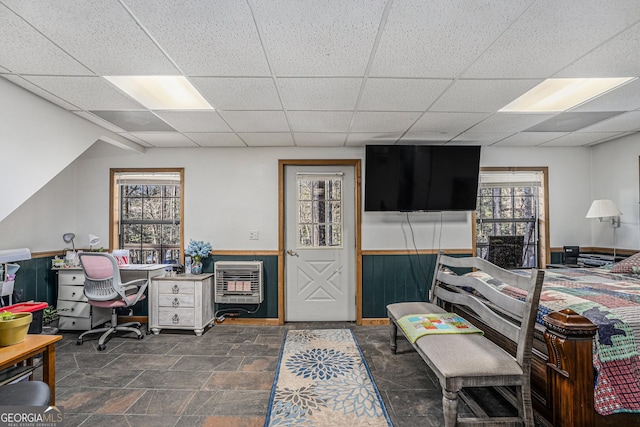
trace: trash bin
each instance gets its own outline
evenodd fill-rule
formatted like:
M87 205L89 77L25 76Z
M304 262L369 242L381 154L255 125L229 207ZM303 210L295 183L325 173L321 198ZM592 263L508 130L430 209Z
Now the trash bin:
M23 313L28 312L32 313L32 320L29 326L28 333L31 334L39 334L42 332L43 320L43 310L48 307L48 303L44 302L27 302L23 303L20 303L1 308L0 311L8 311L14 313Z

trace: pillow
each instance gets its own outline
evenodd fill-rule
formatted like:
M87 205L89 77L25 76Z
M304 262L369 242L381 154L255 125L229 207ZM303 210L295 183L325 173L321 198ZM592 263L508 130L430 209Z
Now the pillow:
M640 274L640 253L637 253L615 264L611 271L612 273L633 274Z

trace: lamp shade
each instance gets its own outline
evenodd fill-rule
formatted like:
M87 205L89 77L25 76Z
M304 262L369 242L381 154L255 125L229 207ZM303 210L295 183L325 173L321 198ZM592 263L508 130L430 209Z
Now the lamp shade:
M18 249L0 250L0 263L6 263L25 260L31 259L31 254L29 248L20 248Z
M586 218L597 218L616 217L622 215L622 213L611 200L607 199L601 199L599 200L594 200L591 205L586 215Z
M94 246L100 243L101 241L100 237L97 236L92 234L89 234L88 237L90 246Z

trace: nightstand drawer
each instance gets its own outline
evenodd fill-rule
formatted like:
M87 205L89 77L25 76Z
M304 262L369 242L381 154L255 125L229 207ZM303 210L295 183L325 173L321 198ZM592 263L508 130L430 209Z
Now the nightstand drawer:
M91 318L68 317L64 316L60 316L58 326L60 330L80 330L84 331L92 329L91 326Z
M75 270L73 271L58 271L58 285L79 285L84 286L85 277L82 271Z
M91 313L91 307L88 303L84 302L80 302L59 300L57 309L62 312L65 317L76 317L89 318Z
M173 307L177 308L188 307L194 307L195 298L193 294L161 294L158 299L158 303L159 307Z
M195 321L193 308L159 308L158 313L158 322L159 326L178 326L193 327Z
M193 282L185 281L158 281L158 294L194 294L195 286Z
M84 293L84 286L70 286L60 286L58 290L58 300L79 301L88 301Z

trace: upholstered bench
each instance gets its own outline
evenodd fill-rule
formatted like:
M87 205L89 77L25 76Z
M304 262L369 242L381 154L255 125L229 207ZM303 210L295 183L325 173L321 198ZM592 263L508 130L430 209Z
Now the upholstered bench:
M531 352L535 320L544 273L534 269L528 277L504 270L480 258L455 258L439 254L431 290L431 302L405 302L387 305L387 310L390 321L390 345L393 352L397 349L398 322L405 316L425 314L443 314L447 312L443 307L448 303L467 307L493 329L518 344L515 357L481 334L462 333L423 335L411 344L438 378L443 391L443 407L445 426L459 426L479 423L495 425L534 425L530 386ZM519 417L490 417L480 410L476 418L463 418L458 415L458 396L466 387L489 387L514 386L516 391L514 402L518 408ZM523 301L500 292L488 282L467 275L459 276L451 272L448 267L473 268L484 271L492 277L491 283L505 283L520 289L527 298ZM482 409L477 405L470 405L472 409ZM400 328L406 338L406 333Z

